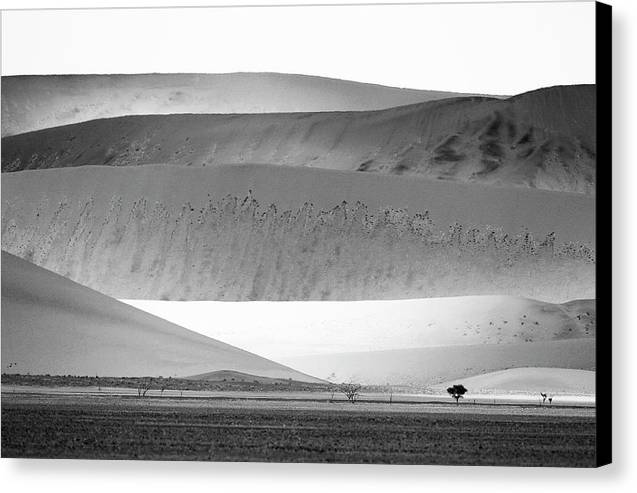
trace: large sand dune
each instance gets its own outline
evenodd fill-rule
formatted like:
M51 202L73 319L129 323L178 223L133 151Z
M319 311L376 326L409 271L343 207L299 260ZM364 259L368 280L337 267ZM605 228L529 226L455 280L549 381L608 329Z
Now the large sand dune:
M491 224L513 235L524 228L540 238L553 231L560 241L593 243L595 239L595 200L582 194L516 189L430 180L417 177L405 177L257 164L223 165L212 168L196 168L161 165L130 167L87 166L70 169L55 169L2 174L3 207L19 202L20 210L28 211L44 202L50 207L41 211L48 215L64 199L71 205L85 198L93 198L98 210L115 197L121 197L124 209L143 198L150 204L159 202L169 210L181 210L187 202L198 213L210 200L217 201L229 195L244 199L249 194L264 207L275 204L279 211L300 208L307 202L322 210L329 210L346 202L352 206L358 202L365 204L371 213L381 208L407 209L412 214L427 211L438 228L446 228L455 221L467 226Z
M125 300L131 305L194 331L219 339L272 359L300 356L369 351L421 348L431 346L449 346L532 342L595 338L596 332L595 300L583 300L562 304L553 304L508 296L470 296L425 299L339 302L266 302L230 303L209 301L189 302L139 300Z
M595 340L590 338L555 341L530 342L517 344L484 344L478 345L433 347L384 351L358 352L285 358L280 361L306 372L325 378L334 373L339 381L351 379L364 383L381 385L385 384L402 385L428 386L450 381L471 377L491 372L520 367L543 367L589 370L595 370Z
M516 188L503 188L349 172L256 165L197 168L166 166L88 167L18 172L2 175L2 240L5 250L113 297L132 299L202 300L324 300L418 298L502 293L554 302L594 297L594 253L584 245L594 242L594 199L585 195ZM378 211L377 207L407 207L410 212ZM545 238L553 231L557 239Z
M248 113L339 111L355 111L379 109L462 95L456 93L396 88L313 76L270 73L233 73L229 74L150 74L106 75L51 75L2 77L2 136L11 135L100 118L128 115L180 113Z
M513 368L505 370L469 377L463 378L462 383L472 394L481 393L494 393L503 392L507 393L530 392L553 394L557 393L574 394L595 394L595 371L558 368ZM442 391L457 382L451 381L433 387Z
M503 100L481 97L459 97L369 112L345 112L233 115L148 115L96 120L3 138L2 171L10 171L91 165L128 166L157 163L196 167L224 164L258 163L423 176L438 179L589 193L594 193L596 161L595 114L595 87L583 85L546 88Z
M22 373L115 376L185 376L218 370L233 370L266 377L311 381L315 379L269 360L178 326L122 303L2 251L2 304L1 323L3 372Z

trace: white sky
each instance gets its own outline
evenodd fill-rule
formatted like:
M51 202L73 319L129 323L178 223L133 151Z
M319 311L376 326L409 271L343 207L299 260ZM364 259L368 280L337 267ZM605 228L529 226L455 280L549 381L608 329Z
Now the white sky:
M594 83L594 2L558 2L550 3L383 6L171 9L44 11L3 11L2 16L2 74L196 72L215 73L264 71L318 75L402 87L499 94L512 94L555 84Z

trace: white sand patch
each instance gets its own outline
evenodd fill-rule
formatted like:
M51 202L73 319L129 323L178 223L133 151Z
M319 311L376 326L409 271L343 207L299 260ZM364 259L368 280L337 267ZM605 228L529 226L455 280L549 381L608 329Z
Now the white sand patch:
M434 346L494 344L510 344L595 337L595 313L593 300L581 301L576 308L569 310L566 306L507 296L470 296L411 300L335 302L252 302L237 303L208 301L184 302L141 300L121 300L126 303L182 326L271 358L280 358L337 353L420 348Z

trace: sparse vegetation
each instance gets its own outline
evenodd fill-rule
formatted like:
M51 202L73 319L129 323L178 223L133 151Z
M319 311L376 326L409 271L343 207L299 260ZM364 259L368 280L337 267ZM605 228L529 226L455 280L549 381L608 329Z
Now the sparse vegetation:
M150 378L146 378L144 379L140 379L137 386L137 391L138 397L146 397L147 393L151 389L153 384L153 380Z
M355 403L361 389L362 385L357 383L351 382L346 383L341 383L339 386L339 391L345 395L349 402Z

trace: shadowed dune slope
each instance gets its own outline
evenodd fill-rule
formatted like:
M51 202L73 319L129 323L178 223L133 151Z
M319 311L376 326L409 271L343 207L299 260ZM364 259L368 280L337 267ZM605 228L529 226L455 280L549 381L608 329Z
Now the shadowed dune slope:
M314 378L253 354L185 329L101 294L2 251L2 355L3 371L18 373L118 376L185 376L217 370L233 370L273 378L282 378L313 382Z
M101 118L129 115L183 113L261 113L284 112L353 111L381 109L462 95L448 92L406 89L312 76L271 73L232 73L228 74L153 74L2 76L2 136L11 135Z
M578 394L595 394L595 371L558 368L514 368L465 378L461 382L472 393L511 392L541 392L551 394L557 393ZM436 390L443 390L458 382L451 381L435 386Z
M541 367L591 370L595 370L595 340L590 338L555 341L546 341L515 344L492 344L433 347L385 351L346 353L288 358L280 360L301 370L324 378L333 373L341 380L353 379L368 384L383 385L387 383L395 385L433 385L454 380L512 368L529 367Z
M146 115L97 120L3 138L2 171L9 171L90 165L131 166L154 163L163 163L182 166L212 166L223 164L256 163L423 176L437 179L588 193L594 193L596 158L595 115L595 86L582 85L545 88L503 100L481 97L459 97L369 112L302 113L243 115Z
M587 245L594 240L594 199L582 194L438 182L425 179L260 165L194 168L168 166L90 167L28 171L2 175L2 239L5 250L115 298L135 299L198 300L330 300L417 298L503 293L552 302L594 297L594 254ZM410 212L376 209L381 207L408 207ZM345 197L363 204L341 202ZM553 231L557 240L545 237Z

